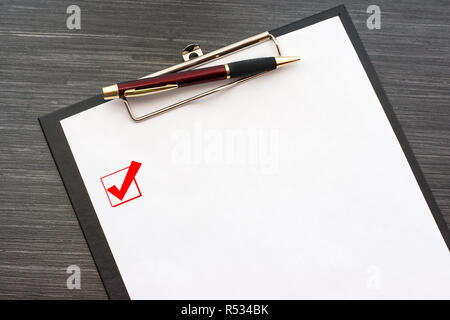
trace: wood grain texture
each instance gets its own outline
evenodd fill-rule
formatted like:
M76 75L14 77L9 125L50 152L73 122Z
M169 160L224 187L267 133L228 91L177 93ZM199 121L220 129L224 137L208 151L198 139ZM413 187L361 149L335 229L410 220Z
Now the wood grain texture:
M109 1L3 0L0 6L0 85L0 138L0 298L34 298L49 299L64 298L103 299L107 297L38 123L37 117L97 94L102 86L153 72L180 61L182 48L191 41L200 43L204 51L210 51L256 33L274 28L343 3L331 0L315 1L188 1ZM447 0L418 0L400 1L377 0L373 1L344 1L377 72L446 221L450 226L450 18L450 6ZM81 290L67 290L66 285L66 268L73 264L80 266L82 274ZM67 30L66 25L66 7L76 3L81 9L81 30ZM367 6L376 3L381 9L381 30L369 30L366 26Z

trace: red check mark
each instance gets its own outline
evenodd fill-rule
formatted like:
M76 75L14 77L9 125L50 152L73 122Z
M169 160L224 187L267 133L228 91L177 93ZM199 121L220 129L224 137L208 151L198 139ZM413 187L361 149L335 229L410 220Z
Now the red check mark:
M141 163L133 161L132 161L130 165L124 180L120 189L120 191L115 185L107 189L109 192L120 200L123 200L124 197L132 183L141 165Z

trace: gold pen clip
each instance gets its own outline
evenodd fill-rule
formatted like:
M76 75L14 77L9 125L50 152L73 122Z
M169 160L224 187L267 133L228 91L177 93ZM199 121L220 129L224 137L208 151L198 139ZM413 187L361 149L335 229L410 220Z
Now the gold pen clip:
M124 91L124 97L134 97L147 95L159 93L171 90L178 88L178 84L167 84L167 85L156 87L141 89L131 89Z

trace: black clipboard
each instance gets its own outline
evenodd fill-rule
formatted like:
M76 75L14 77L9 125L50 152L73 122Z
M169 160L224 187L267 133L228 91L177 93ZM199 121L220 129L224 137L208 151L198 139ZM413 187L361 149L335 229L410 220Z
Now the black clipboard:
M90 199L63 131L60 121L66 118L79 113L103 103L103 96L99 95L76 104L59 110L39 118L40 124L72 205L74 209L109 298L114 299L129 299L128 293L112 254ZM358 35L355 27L344 5L342 5L270 31L268 32L276 37L333 17L339 17L346 31L372 85L401 146L426 201L448 248L450 249L450 232L413 153L382 87L380 82Z

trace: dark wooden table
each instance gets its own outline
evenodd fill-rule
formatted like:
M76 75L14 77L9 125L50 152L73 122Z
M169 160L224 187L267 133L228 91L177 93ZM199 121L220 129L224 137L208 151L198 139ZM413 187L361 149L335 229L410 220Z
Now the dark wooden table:
M141 76L179 62L181 50L188 43L199 42L204 51L210 51L248 36L286 24L340 4L335 0L281 1L173 1L109 1L3 0L0 6L0 106L0 298L107 298L106 294L38 123L37 117L97 94L103 85ZM400 1L378 0L374 1L344 1L351 15L440 208L450 226L450 6L448 0L404 0ZM81 290L69 290L66 286L66 267L77 264L81 269ZM81 30L69 30L66 25L67 6L77 4L81 10ZM369 30L365 24L369 15L366 10L373 3L381 8L381 30Z

